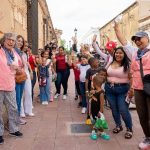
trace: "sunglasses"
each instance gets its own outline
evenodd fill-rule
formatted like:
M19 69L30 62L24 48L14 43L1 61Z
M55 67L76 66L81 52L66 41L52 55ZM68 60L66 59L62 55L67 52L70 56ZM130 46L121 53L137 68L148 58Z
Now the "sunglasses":
M141 37L135 37L134 42L142 40L141 39Z

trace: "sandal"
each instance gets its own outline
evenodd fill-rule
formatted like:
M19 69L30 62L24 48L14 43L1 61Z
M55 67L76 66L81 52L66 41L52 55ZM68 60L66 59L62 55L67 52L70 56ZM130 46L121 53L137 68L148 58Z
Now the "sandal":
M123 130L122 126L117 126L117 127L113 129L113 133L116 134L117 134L121 131Z
M131 139L133 135L133 133L131 129L127 129L127 130L125 134L125 139Z

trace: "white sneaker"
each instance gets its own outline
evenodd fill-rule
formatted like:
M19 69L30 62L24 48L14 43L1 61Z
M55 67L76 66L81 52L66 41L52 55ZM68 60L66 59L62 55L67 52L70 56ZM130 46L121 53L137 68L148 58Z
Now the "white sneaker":
M48 102L47 101L43 101L42 104L43 105L48 105Z
M60 94L56 93L54 97L56 100L60 95Z
M27 116L24 114L20 114L20 116L21 118L25 118Z
M31 114L27 114L28 116L33 117L36 115L33 113L29 113Z
M45 101L45 105L48 105L48 101Z
M83 107L81 113L84 114L86 113L87 108L85 107Z
M62 99L65 100L67 99L67 96L65 95L64 94Z

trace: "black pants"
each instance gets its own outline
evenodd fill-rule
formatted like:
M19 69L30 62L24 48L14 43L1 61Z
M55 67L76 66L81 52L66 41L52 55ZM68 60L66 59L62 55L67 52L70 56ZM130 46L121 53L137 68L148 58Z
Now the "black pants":
M62 94L66 95L67 93L68 85L67 81L68 83L68 78L69 78L67 70L63 70L65 71L61 71L57 72L57 79L55 83L56 87L56 91L58 91L56 93L60 94L61 87L61 83L62 84L64 91L64 93Z
M81 95L80 89L79 85L80 81L75 81L75 87L77 91L77 94L80 95Z
M135 99L136 107L140 122L141 125L144 133L145 135L145 137L150 137L150 97L145 94L143 90L135 90Z

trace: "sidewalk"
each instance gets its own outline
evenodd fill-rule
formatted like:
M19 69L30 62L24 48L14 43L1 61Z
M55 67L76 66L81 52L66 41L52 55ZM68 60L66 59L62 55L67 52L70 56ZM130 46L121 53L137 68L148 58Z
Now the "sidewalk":
M61 97L48 105L49 106L44 106L39 103L37 95L39 90L36 90L35 100L34 107L34 112L36 116L32 118L27 118L27 124L21 127L21 131L23 132L24 136L21 138L10 137L7 131L5 131L5 144L0 145L0 150L112 150L110 149L117 150L138 150L137 146L143 136L141 128L138 119L137 114L135 110L131 111L133 120L133 125L134 134L132 139L128 140L124 139L125 127L123 132L122 132L117 135L112 134L112 130L114 126L110 110L105 109L105 114L107 121L108 119L110 129L109 133L111 137L111 141L105 141L102 139L98 139L97 141L93 141L89 138L89 134L84 134L80 135L72 134L70 132L70 124L76 122L84 122L86 118L86 115L81 114L81 108L77 108L78 101L74 101L74 85L73 74L71 74L69 81L69 88L67 100L62 100Z

